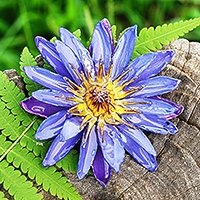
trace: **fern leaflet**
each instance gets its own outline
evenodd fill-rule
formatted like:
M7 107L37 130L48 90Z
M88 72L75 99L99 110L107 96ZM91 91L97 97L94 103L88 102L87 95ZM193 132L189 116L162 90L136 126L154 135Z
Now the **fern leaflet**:
M45 168L41 166L42 159L38 157L35 157L33 153L28 151L26 148L23 148L18 144L8 153L6 158L9 163L13 163L13 164L16 168L20 167L23 173L27 173L28 177L31 179L35 179L37 184L43 186L43 187L46 191L50 190L51 194L56 195L61 198L68 198L72 200L81 199L77 192L76 192L74 188L72 188L70 183L68 183L66 178L62 177L62 173L56 172L56 168L54 167ZM11 144L11 142L5 140L4 136L1 135L0 138L1 143L3 144L0 149L0 153L2 154Z
M168 42L179 38L179 36L183 36L186 33L192 30L198 26L200 25L200 18L194 18L196 19L192 19L184 21L176 22L173 24L165 24L161 26L157 26L154 31L153 27L148 28L144 28L141 30L137 39L132 58L134 58L138 56L139 55L151 52L151 51L155 51L162 48L162 45L166 45L170 43Z
M8 162L6 162L5 160L0 163L0 183L3 183L4 188L7 190L8 190L9 194L14 196L15 199L22 200L20 199L26 200L30 199L34 200L41 199L41 195L36 193L37 191L37 189L33 187L33 184L29 181L27 181L27 178L23 175L20 174L22 173L18 170L15 170L14 167L10 166L8 166Z
M3 200L9 200L3 196L5 196L5 194L4 193L0 191L0 199Z
M22 52L21 55L20 60L21 60L20 64L21 74L24 79L24 81L26 84L26 88L28 91L29 96L31 96L31 93L34 91L38 90L42 88L42 86L34 82L29 79L28 78L23 71L23 66L37 66L37 62L36 64L35 60L32 55L29 51L27 47L25 47Z

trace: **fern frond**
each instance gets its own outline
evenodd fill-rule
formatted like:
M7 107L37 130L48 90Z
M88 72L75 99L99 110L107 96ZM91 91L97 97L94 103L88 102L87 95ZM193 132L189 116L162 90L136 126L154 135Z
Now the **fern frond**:
M23 71L23 66L37 66L37 62L36 64L35 60L32 55L29 51L27 47L23 47L25 48L23 49L20 57L21 62L20 60L20 68L22 72L21 73L21 74L24 79L25 84L26 82L26 88L28 91L29 96L31 96L31 93L34 91L38 90L42 88L42 86L34 82L29 79L28 78Z
M21 60L20 63L20 68L22 71L23 66L37 66L37 64L31 53L29 51L27 47L24 47L24 48L21 55L20 60Z
M7 163L5 160L0 163L0 183L3 183L3 187L8 191L10 195L13 195L16 200L27 199L27 200L29 199L38 200L42 198L40 194L37 193L37 190L30 181L27 181L27 179L24 175L23 176L19 170L15 170L14 167L8 165L8 161Z
M7 200L9 199L5 198L5 194L4 193L0 191L0 200Z
M41 121L41 120L32 115L25 112L20 108L19 102L24 97L17 88L14 87L13 83L7 80L5 75L0 72L0 94L1 98L0 103L0 128L2 133L0 136L0 167L3 162L8 162L14 165L17 170L7 164L7 168L12 169L13 173L18 173L20 177L21 177L21 172L17 169L20 168L22 172L26 173L28 177L34 180L46 190L50 190L53 195L56 195L61 198L70 199L81 199L79 195L67 180L61 173L57 172L55 167L47 168L42 167L41 163L42 161L41 156L43 157L47 150L49 144L45 141L39 141L39 142L34 139L35 131L38 127ZM16 199L20 199L17 194L20 188L16 188L16 192L13 193L12 185L16 185L11 182L12 184L4 187L6 188L12 196L13 194ZM18 178L19 185L28 184L24 175L24 178ZM29 188L24 187L26 195L31 190L35 189L31 184ZM8 182L6 181L16 177L10 177L8 176L1 180L3 183L3 185ZM27 122L24 125L23 123L26 118L28 118ZM6 169L2 168L2 174ZM7 141L7 136L11 141ZM38 199L34 196L33 194L33 199ZM1 169L0 171L0 177L1 175Z
M21 109L20 105L19 107L19 102L25 98L25 97L24 93L21 93L19 89L20 88L15 87L15 86L14 82L8 80L6 75L1 72L0 73L0 92L1 100L5 102L6 103L5 106L10 109L13 114L17 116L16 118L24 124L22 125L26 125L29 124L32 120L33 117L28 113Z
M151 51L155 51L162 48L162 45L166 45L169 44L169 41L173 41L174 39L178 39L179 37L192 30L198 26L200 25L200 18L194 18L196 19L192 19L184 21L176 22L173 24L165 24L161 26L157 26L154 31L154 27L147 28L143 28L140 32L136 42L135 48L133 54L133 58L137 57L139 55L151 52Z
M38 157L35 158L34 154L33 153L28 151L26 148L22 148L20 145L16 145L7 155L7 160L9 163L13 163L13 164L16 168L20 167L23 173L27 173L27 174L29 178L34 180L35 179L37 184L43 186L44 190L48 191L49 189L52 195L56 195L60 198L70 199L72 200L81 199L77 192L72 186L69 182L68 184L66 177L62 177L61 173L57 172L55 167L44 168L41 164L42 163L42 159ZM5 142L5 147L4 151L5 151L7 146L9 146L10 145L6 144L10 142Z

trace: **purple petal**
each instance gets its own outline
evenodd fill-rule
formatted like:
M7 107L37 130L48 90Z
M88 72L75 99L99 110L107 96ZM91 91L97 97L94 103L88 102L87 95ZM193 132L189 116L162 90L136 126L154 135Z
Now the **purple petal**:
M152 77L157 74L164 69L171 60L174 55L174 51L164 51L160 52L155 52L142 55L133 60L127 67L127 69L131 69L132 67L132 71L128 73L129 79L128 77L127 81L131 79L132 78L137 78L134 83L136 83L142 80L145 80Z
M152 52L154 53L149 53L141 55L136 58L130 62L126 68L128 70L132 70L130 71L124 76L119 80L118 84L121 85L125 83L131 79L135 78L147 68L147 66L149 66L156 56L157 54L157 52Z
M106 187L110 179L112 173L112 169L105 160L104 158L100 147L98 147L97 152L94 159L92 166L93 172L95 176L95 177L100 184L104 187Z
M36 99L42 102L56 106L60 106L64 107L69 108L72 106L77 105L77 102L68 100L63 98L74 98L74 95L71 93L67 91L65 92L53 90L45 89L41 89L43 90L38 90L32 93L32 96Z
M171 114L177 111L178 109L177 107L173 106L173 105L166 102L162 101L158 99L144 98L128 98L130 99L125 99L126 102L138 102L138 104L129 104L123 107L130 109L136 110L145 114L163 115L166 115Z
M132 123L138 127L147 131L154 132L154 133L163 134L165 135L169 133L174 134L175 134L179 131L178 130L175 125L171 122L157 115L153 115L147 114L141 113L143 114L138 114L126 115L126 119L127 119Z
M71 75L73 79L77 84L81 84L81 81L79 77L76 73L72 67L72 66L76 69L79 74L82 72L84 72L83 68L78 58L71 48L70 47L66 45L62 42L58 40L55 40L55 45L57 52L58 50L59 55L63 62L67 70Z
M61 111L56 113L57 114L52 115L46 119L42 122L37 130L35 137L36 140L44 140L52 138L60 133L61 129L62 129L65 122L71 115L67 114L67 111L65 110Z
M82 122L82 118L77 116L74 116L66 120L63 126L63 128L61 132L60 133L60 137L61 141L65 141L70 139L76 136L81 130L80 131L80 126Z
M44 37L37 36L35 39L36 45L43 58L47 61L56 72L61 75L68 77L70 79L71 79L71 75L69 73L66 69L62 61L59 56L58 52L57 52L54 44L50 42L43 38Z
M75 35L70 32L66 29L62 27L60 27L59 31L62 42L69 46L78 58L82 65L84 69L85 73L86 73L85 67L86 67L91 76L94 77L94 75L95 75L93 62L89 52Z
M133 97L142 98L154 96L159 95L170 92L171 91L175 89L180 85L181 81L181 80L168 77L164 76L159 76L144 80L143 80L135 84L134 82L125 88L127 89L131 89L138 86L144 86L144 87L136 92L131 94L132 95L127 96L127 98Z
M79 40L79 42L76 40L74 40L74 44L76 45L78 54L80 58L80 61L82 65L85 72L87 78L87 70L88 72L91 76L92 77L96 76L95 75L95 73L94 64L89 52L82 44Z
M114 44L113 40L111 27L109 22L105 17L102 21L101 19L101 22L106 30L109 36L110 40L112 53L114 52Z
M112 60L113 64L111 76L112 80L116 79L121 73L124 68L125 67L126 67L132 56L132 55L137 37L137 27L136 25L129 28L129 29L124 32L118 41L117 45L116 46Z
M70 47L75 54L79 59L80 60L79 54L78 53L77 48L74 42L77 41L79 43L80 43L81 46L83 46L79 39L72 33L66 29L62 27L60 27L59 30L60 37L63 43Z
M110 65L111 55L111 46L110 39L108 33L104 27L101 22L98 22L94 29L91 44L92 46L91 51L92 57L94 61L96 71L98 70L99 64L99 63L104 62L104 65L106 73L107 73Z
M81 132L74 137L66 141L60 141L60 135L57 136L52 143L44 159L42 164L44 167L48 167L53 165L66 156L68 152L72 149L77 142L78 142L82 135L82 132Z
M32 114L39 115L39 116L47 118L48 117L51 115L56 113L64 109L63 107L56 106L50 105L46 103L39 101L36 99L32 97L30 97L20 102L20 106L26 111Z
M117 126L117 128L121 133L122 134L129 137L130 139L136 143L142 148L150 154L154 155L155 156L157 155L156 151L150 141L147 137L141 130L134 126L134 129L131 128L125 125L119 125L121 126Z
M120 169L120 165L123 163L125 155L125 153L121 139L120 134L119 136L118 131L114 126L107 124L109 125L104 125L103 129L103 133L104 141L102 141L102 137L100 128L98 126L98 133L99 143L101 147L103 155L105 159L108 163L114 170L117 173L119 173Z
M123 134L122 132L122 138L123 144L125 148L132 156L137 162L149 170L154 171L152 172L156 171L158 166L156 160L155 156L151 154L147 151L134 140L127 134Z
M95 129L97 127L93 126L85 144L85 146L83 146L84 141L85 137L85 134L83 134L82 142L80 148L80 153L79 160L78 164L77 175L80 180L84 178L84 177L88 172L93 162L94 158L96 154L97 148L97 137ZM85 128L85 133L87 132L87 128Z
M160 116L162 117L169 120L170 119L174 118L181 114L183 112L184 108L182 105L175 104L175 103L167 99L162 98L158 96L154 96L156 97L151 97L149 98L165 102L177 108L177 110L173 113L167 114Z
M44 86L45 87L55 90L63 91L66 92L67 90L68 85L66 81L62 76L55 73L54 73L42 68L33 66L24 66L23 69L28 78L37 83Z

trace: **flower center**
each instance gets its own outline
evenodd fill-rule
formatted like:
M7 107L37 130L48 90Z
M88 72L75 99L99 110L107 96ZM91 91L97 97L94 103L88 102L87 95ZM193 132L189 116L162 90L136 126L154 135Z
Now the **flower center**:
M109 113L112 108L112 106L114 102L114 97L110 90L107 89L102 86L91 86L86 92L84 96L84 99L88 107L92 112L95 117L97 117L104 114L108 112Z

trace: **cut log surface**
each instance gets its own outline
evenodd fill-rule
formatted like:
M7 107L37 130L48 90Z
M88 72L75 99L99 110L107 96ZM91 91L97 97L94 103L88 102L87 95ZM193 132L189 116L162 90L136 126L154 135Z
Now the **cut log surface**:
M172 101L185 107L184 112L178 117L172 120L176 125L180 131L175 135L166 135L168 136L150 133L147 135L156 149L158 154L157 158L158 166L158 170L154 173L147 170L136 162L127 152L119 174L113 173L110 181L107 187L103 188L96 180L94 175L87 175L82 181L78 180L76 174L72 174L68 171L62 173L67 177L69 182L73 185L84 200L144 200L148 200L185 199L200 199L200 43L190 42L184 39L180 39L172 42L168 45L163 47L163 49L172 49L176 52L174 57L168 66L159 74L171 77L181 79L182 81L181 85L176 90L162 96ZM59 199L43 191L44 192L40 192L44 195L43 199Z

